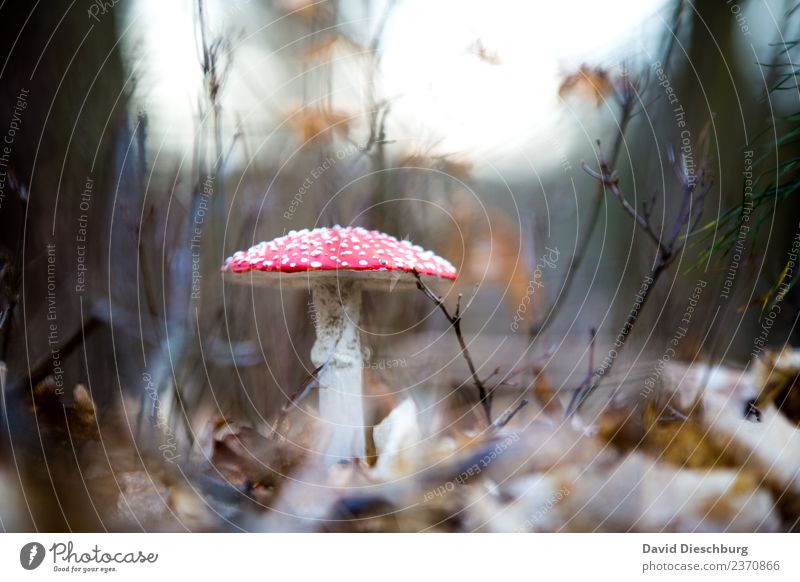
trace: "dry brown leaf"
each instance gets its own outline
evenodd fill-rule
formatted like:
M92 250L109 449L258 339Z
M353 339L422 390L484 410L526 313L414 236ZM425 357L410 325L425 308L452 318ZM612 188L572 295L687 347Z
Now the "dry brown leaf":
M564 98L570 95L577 95L583 98L592 98L598 106L603 103L607 96L612 93L614 88L610 72L601 67L590 67L587 65L582 65L579 70L573 73L566 75L559 88L559 96Z
M534 380L531 389L532 394L540 406L543 412L557 418L562 418L564 415L564 408L558 393L554 388L549 375L545 370L535 366L533 370Z
M554 274L557 264L539 266L540 272L534 282L534 271L536 267L531 265L536 259L526 256L520 236L520 226L500 211L482 208L472 196L460 196L457 202L451 205L453 218L460 228L458 236L445 241L442 254L458 265L463 265L456 283L459 291L470 294L475 284L491 284L498 287L511 318L517 323L518 329L525 330L544 309L546 284L541 278Z
M339 111L326 108L298 107L291 110L286 116L286 123L294 131L297 138L300 142L305 143L312 141L322 144L327 144L337 135L344 137L349 133L352 122L352 116Z
M497 51L490 51L484 44L482 40L478 37L468 48L469 52L474 55L483 62L494 66L501 65L502 61L499 57Z
M37 416L40 429L46 432L54 438L76 443L99 439L98 425L96 415L95 405L87 389L83 384L79 384L74 388L72 401L67 400L60 392L60 388L52 377L48 377L34 388L31 404L32 409Z
M748 477L734 470L701 470L681 469L655 461L639 453L633 453L619 458L615 464L577 464L563 463L557 468L545 473L523 474L501 483L502 494L490 495L485 489L471 488L466 512L468 530L503 532L525 531L614 532L636 531L643 532L722 532L779 531L780 523L771 496Z
M327 2L316 0L280 0L279 5L286 14L301 21L306 24L326 18L329 14L329 6Z
M702 420L702 406L699 401L686 408L673 407L669 402L660 402L654 397L634 408L627 405L613 405L605 409L598 420L599 437L606 439L620 451L627 454L637 450L655 459L685 468L734 468L740 465L729 451L721 447L709 436Z
M672 390L674 401L684 402L702 396L702 427L709 438L741 467L740 471L755 476L756 480L771 491L786 525L790 528L797 528L800 514L800 476L797 471L800 461L800 431L795 423L772 403L760 409L758 415L747 414L750 403L754 402L757 394L771 391L770 383L777 376L756 364L754 374L721 367L711 369L703 365L687 366L675 363L667 367L664 390ZM791 365L796 361L792 358L772 360L777 366L766 366L781 375L791 376Z
M303 58L308 61L320 63L328 62L332 60L338 55L349 55L365 53L367 49L362 45L345 35L334 32L305 49L303 53Z
M753 367L754 382L758 388L758 393L753 404L757 410L774 403L789 420L800 425L800 350L792 349L787 347L780 351L768 351L757 359Z

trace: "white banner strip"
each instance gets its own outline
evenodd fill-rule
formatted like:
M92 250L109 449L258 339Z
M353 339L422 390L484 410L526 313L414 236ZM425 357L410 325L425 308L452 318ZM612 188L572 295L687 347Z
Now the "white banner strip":
M3 580L99 579L119 581L169 580L169 576L201 575L203 580L316 580L421 582L425 580L535 580L547 575L561 579L612 580L676 579L685 580L733 579L800 580L797 537L790 534L460 534L45 534L0 534L0 572Z

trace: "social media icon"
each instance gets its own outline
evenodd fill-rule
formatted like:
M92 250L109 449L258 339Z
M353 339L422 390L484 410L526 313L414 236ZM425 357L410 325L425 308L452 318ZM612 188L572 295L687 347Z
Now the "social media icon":
M37 542L30 542L23 546L20 552L20 562L23 568L27 570L33 570L40 566L45 557L45 549L43 545Z

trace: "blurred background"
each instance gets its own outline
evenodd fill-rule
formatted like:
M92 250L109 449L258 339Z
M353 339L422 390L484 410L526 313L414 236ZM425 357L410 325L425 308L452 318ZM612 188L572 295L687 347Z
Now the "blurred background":
M232 424L262 435L278 430L296 449L304 449L302 427L315 422L313 393L294 407L288 402L308 380L313 332L307 291L258 288L223 281L219 268L230 254L295 229L354 224L408 239L451 261L460 271L457 283L437 288L452 310L463 293L461 326L480 377L495 376L497 416L547 378L547 393L563 405L611 348L659 251L594 175L604 165L618 175L620 189L666 241L677 225L680 249L656 284L616 363L586 404L598 407L615 395L634 397L679 326L698 282L706 284L674 360L746 367L777 297L766 344L780 346L798 339L796 273L788 263L798 229L797 128L800 95L795 74L800 15L791 1L564 0L554 3L394 0L123 0L74 2L0 4L0 243L2 416L0 420L0 527L5 530L154 530L266 528L242 518L241 490L263 507L273 507L279 480L298 466L295 456L267 441L251 461L268 468L276 483L253 482L247 471L221 460L219 431ZM367 293L361 335L372 365L365 373L369 424L378 424L401 400L413 398L430 438L456 426L467 430L480 415L466 365L447 320L421 292ZM685 179L703 175L704 198L690 192L692 222L684 218ZM519 411L515 423L536 417L551 400L540 399ZM295 417L282 429L287 408Z

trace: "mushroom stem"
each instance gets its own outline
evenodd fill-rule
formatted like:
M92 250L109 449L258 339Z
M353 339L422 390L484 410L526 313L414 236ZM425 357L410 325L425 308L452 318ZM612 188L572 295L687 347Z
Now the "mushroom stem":
M344 459L365 458L365 432L362 393L362 381L363 367L359 328L361 305L361 288L357 283L349 281L317 283L312 290L314 309L314 319L317 338L311 352L312 363L317 367L324 366L319 375L319 410L321 418L329 427L329 439L326 450L326 464L332 464Z

